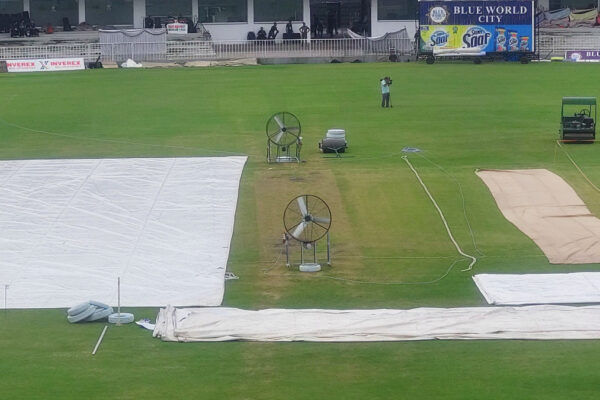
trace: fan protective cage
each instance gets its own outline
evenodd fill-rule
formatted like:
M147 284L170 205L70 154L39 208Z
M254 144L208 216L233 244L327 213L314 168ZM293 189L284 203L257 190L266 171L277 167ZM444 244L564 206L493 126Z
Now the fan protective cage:
M294 114L287 112L279 112L272 115L268 120L266 126L266 133L269 140L271 142L278 146L289 146L297 142L301 132L301 127L299 119Z
M307 194L296 197L289 202L284 212L283 219L285 230L291 237L298 241L305 243L312 243L317 241L326 235L330 228L331 224L331 211L325 201L314 195Z

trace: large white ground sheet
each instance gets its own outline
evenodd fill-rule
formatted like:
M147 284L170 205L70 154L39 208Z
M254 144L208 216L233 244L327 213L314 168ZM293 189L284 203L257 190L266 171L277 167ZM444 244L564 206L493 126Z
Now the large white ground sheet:
M419 308L407 310L394 310L386 309L364 310L271 309L252 311L229 308L181 308L167 307L159 311L153 335L167 341L228 341L232 340L271 341L357 342L444 339L600 339L600 306L577 307L548 305L519 307L437 308Z
M600 263L600 220L592 214L573 189L560 177L545 169L530 169L526 170L481 170L476 173L487 185L503 215L538 245L551 263L564 264Z
M0 290L8 308L43 308L68 307L91 299L117 305L117 278L121 277L121 304L125 306L164 306L168 304L213 306L221 304L224 291L224 276L232 234L240 179L246 157L217 157L213 158L95 159L0 161Z
M578 273L552 274L478 274L473 277L476 284L488 303L498 305L512 305L535 304L600 303L600 272L580 272Z

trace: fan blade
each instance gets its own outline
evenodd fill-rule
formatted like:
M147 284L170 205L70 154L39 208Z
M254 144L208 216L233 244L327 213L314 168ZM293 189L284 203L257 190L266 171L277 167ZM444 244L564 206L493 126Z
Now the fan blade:
M273 117L274 119L281 129L284 129L285 127L285 126L277 116L276 115Z
M301 234L305 228L307 224L306 222L302 222L297 226L292 234L293 237L297 239L298 239Z
M308 213L304 198L304 197L301 196L297 198L298 205L303 216L305 217Z
M314 217L313 215L312 220L318 223L330 224L330 218L316 217Z
M283 130L280 130L276 137L274 138L274 142L276 143L280 143L279 142L284 133Z

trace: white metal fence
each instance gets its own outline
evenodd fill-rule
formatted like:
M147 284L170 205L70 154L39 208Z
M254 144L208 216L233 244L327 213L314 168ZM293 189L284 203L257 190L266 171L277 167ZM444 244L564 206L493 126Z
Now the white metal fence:
M571 50L600 50L600 36L592 35L593 34L586 35L578 34L580 35L564 36L547 36L541 35L539 39L539 48L540 58L545 59L554 56L564 56L566 51Z
M87 61L94 61L101 55L101 60L120 62L130 58L136 61L181 61L204 60L221 60L237 58L279 58L302 57L356 57L378 55L414 55L413 44L410 39L398 39L382 41L373 41L366 39L318 39L309 41L303 40L265 41L170 41L158 47L154 44L140 43L118 43L112 44L90 43L83 44L77 43L56 45L0 47L0 60L17 59L33 59L83 57ZM540 57L564 56L566 50L600 50L600 36L580 35L569 36L540 36L539 41Z
M136 61L180 61L203 60L219 60L237 58L256 58L323 57L354 57L376 55L408 55L413 53L413 46L410 39L387 39L383 41L373 41L366 39L320 39L308 41L304 40L260 41L169 41L163 46L158 47L154 44L138 43L125 43L103 44L99 43L50 45L40 46L0 47L0 60L76 57L82 57L87 61L95 60L101 55L101 61L123 61L130 58Z

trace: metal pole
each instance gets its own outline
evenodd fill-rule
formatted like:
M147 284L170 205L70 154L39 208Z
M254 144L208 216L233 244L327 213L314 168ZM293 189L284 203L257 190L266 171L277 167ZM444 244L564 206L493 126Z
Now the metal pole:
M289 258L289 246L287 237L286 236L285 243L286 261L286 266L289 267L290 267Z
M329 266L331 266L330 249L330 235L328 230L327 235L327 262Z
M317 242L314 242L313 245L313 263L317 264L316 258L316 254Z
M4 306L5 316L7 312L7 291L9 286L10 285L6 284L4 286Z
M121 325L120 320L120 277L118 277L118 319L116 325L119 326Z
M103 329L99 338L93 350L92 355L95 355L102 341L106 331L108 327L108 325L105 325L104 329Z
M301 264L305 263L304 262L303 253L304 243L301 243L300 250L301 248Z

